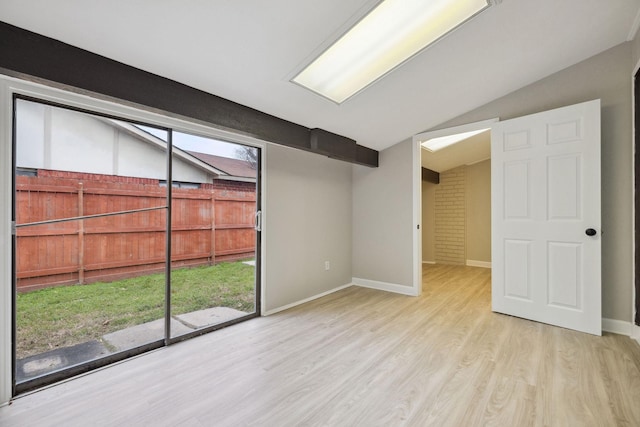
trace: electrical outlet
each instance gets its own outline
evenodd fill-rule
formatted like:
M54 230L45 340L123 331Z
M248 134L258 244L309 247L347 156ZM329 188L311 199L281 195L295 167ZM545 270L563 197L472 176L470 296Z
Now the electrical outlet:
M330 261L325 261L325 271L326 271L330 270Z

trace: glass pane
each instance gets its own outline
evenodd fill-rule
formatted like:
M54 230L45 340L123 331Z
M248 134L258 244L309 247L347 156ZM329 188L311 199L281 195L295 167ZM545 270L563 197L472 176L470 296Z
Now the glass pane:
M58 370L160 340L164 337L164 306L166 242L166 188L160 184L166 177L166 144L163 140L128 123L24 100L16 100L16 152L15 211L17 227L16 274L16 377L18 383ZM155 129L162 137L166 131Z
M256 291L255 262L256 252L254 223L256 208L257 149L173 131L173 164L171 316L180 323L172 327L171 336L175 337L245 316L256 311Z

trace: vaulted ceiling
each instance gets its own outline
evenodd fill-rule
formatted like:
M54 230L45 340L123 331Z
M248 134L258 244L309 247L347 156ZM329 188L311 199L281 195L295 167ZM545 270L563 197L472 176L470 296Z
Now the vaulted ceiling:
M288 81L297 71L375 4L378 0L181 0L117 0L88 2L84 0L1 0L0 20L59 40L311 128L318 127L356 140L359 144L379 150L383 149L625 41L632 37L640 6L640 0L503 0L342 105L336 105Z

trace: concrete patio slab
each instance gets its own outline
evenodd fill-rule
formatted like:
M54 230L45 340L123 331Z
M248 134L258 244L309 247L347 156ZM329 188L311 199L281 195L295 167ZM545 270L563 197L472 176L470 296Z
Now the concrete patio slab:
M247 315L248 313L230 308L226 307L215 307L206 309L174 316L176 318L186 325L196 329L202 328L208 326L217 324L240 317Z
M146 344L150 342L159 340L164 338L164 319L159 319L154 321L134 326L107 334L102 337L105 343L113 347L115 351L121 351L137 347ZM186 326L175 319L171 319L171 326L172 336L188 333L194 330Z

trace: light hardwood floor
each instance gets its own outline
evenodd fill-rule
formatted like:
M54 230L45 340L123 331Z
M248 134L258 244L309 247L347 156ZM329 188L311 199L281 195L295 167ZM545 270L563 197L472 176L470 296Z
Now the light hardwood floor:
M0 408L0 426L238 426L242 425L295 426L640 426L640 346L628 337L611 334L597 337L490 312L490 270L470 267L428 266L424 272L424 291L421 297L408 297L362 288L352 287L273 316L256 319L157 351L14 400L11 406Z

